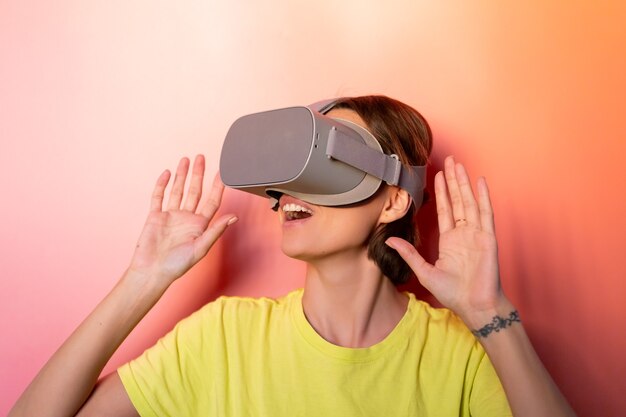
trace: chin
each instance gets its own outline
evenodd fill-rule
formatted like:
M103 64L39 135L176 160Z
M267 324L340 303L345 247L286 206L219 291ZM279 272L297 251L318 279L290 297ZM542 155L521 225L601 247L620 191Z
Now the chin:
M309 241L301 239L293 239L283 236L281 243L281 249L284 254L289 257L295 259L307 262L322 258L334 252L337 248L327 247L321 247L323 246L319 240Z
M337 245L337 242L328 241L324 242L316 241L313 244L301 241L294 242L283 238L281 245L281 249L284 254L290 258L300 260L309 263L326 259L334 258L341 259L346 259L345 256L356 260L362 257L367 257L367 243L358 243L347 245Z
M281 249L284 254L289 257L295 259L306 261L313 258L314 256L312 252L310 247L303 247L304 245L287 244L283 241L281 245Z

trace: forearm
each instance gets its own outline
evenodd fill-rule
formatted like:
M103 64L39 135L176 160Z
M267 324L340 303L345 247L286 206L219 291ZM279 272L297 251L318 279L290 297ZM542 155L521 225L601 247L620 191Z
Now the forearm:
M115 351L136 325L160 298L166 288L154 284L150 284L139 275L127 272L114 288L85 320L80 325L49 360L25 391L15 405L9 416L73 416L80 408L90 395L103 368Z
M512 312L516 311L511 302L505 301L491 311L483 312L465 320L469 327L474 330L484 329L483 335L476 335L490 359L500 379L512 410L515 417L523 417L527 416L538 417L575 416L575 414L555 384L536 353L521 323L515 320L515 315L511 316ZM500 325L485 327L497 316L503 319L512 319L514 320L500 321Z

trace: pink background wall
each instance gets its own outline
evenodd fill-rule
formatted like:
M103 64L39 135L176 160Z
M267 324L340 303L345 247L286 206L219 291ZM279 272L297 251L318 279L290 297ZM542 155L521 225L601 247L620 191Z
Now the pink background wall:
M0 2L0 201L0 414L4 414L47 358L113 285L126 266L146 213L152 183L164 167L174 168L179 156L206 153L210 170L216 169L223 136L235 117L253 111L309 102L332 96L383 93L412 104L428 117L435 133L434 167L450 152L490 181L497 217L504 287L518 306L539 354L570 401L581 416L619 416L626 407L626 323L624 262L626 213L625 182L626 6L620 1L432 2L417 1L219 2L108 1L104 2L5 0ZM282 256L278 248L276 220L264 201L228 191L225 204L242 217L208 258L177 283L117 353L108 370L136 355L181 318L218 294L279 295L301 284L302 266ZM423 224L433 220L432 206L422 213ZM433 235L433 227L424 227L426 237Z

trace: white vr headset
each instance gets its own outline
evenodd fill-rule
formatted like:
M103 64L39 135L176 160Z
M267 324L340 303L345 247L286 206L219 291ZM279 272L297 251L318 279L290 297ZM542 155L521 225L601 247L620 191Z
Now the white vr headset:
M383 181L390 185L398 186L409 193L416 207L421 207L426 180L426 166L403 165L394 154L386 155L375 137L367 130L349 121L325 116L333 107L339 99L332 99L310 105L273 110L243 116L235 121L226 135L220 158L220 176L226 186L270 198L272 208L277 209L280 194L287 194L311 204L326 206L341 206L360 202L372 196L379 188Z

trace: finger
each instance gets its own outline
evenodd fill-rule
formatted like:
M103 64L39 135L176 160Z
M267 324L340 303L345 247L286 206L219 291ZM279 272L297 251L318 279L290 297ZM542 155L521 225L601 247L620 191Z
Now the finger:
M477 182L478 202L479 209L480 213L481 225L482 229L491 233L495 235L495 225L492 205L489 194L489 191L485 177L480 177Z
M192 171L192 174L186 199L185 197L184 210L195 212L202 195L202 188L205 169L205 160L203 155L198 155L195 159Z
M176 173L174 181L170 195L168 205L168 210L179 210L181 205L187 173L189 169L189 165L190 163L189 159L185 157L180 160Z
M224 189L224 185L221 180L219 172L215 175L212 186L211 191L207 200L203 205L200 210L200 214L210 219L215 215L220 206L223 193Z
M157 212L162 210L162 205L166 187L169 181L171 174L169 170L165 170L159 177L156 184L152 194L151 199L150 211L154 211Z
M415 274L420 282L424 287L429 288L429 284L432 273L434 267L423 258L415 248L415 247L405 240L397 237L392 237L387 239L385 243L390 247L398 252L398 253L406 262Z
M478 206L471 185L470 181L464 166L458 162L455 166L455 172L462 200L466 222L476 227L480 227L480 218Z
M461 220L466 218L458 182L456 177L455 166L456 164L453 157L449 155L444 162L444 170L446 182L452 210L452 214L455 221Z
M434 181L435 196L438 219L438 222L440 233L450 230L455 226L451 208L446 184L443 171L439 171L436 175Z
M221 217L204 231L202 235L195 240L195 255L198 260L205 256L211 247L224 232L227 227L235 223L238 219L234 214L228 214Z

